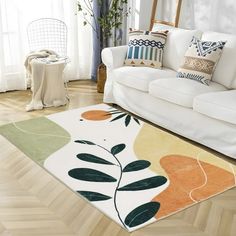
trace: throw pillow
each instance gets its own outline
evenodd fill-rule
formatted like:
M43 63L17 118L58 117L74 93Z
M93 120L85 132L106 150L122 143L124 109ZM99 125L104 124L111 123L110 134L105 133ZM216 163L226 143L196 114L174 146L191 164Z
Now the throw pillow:
M129 33L129 41L127 55L124 63L125 65L138 66L145 66L162 69L162 67L163 53L168 31L160 31L154 32L138 30L131 30Z
M182 65L178 71L177 76L177 77L190 79L198 81L206 85L209 85L211 79L216 66L218 61L220 57L224 46L226 42L224 41L210 42L212 41L202 41L193 36L193 38L187 51L185 54L184 60Z

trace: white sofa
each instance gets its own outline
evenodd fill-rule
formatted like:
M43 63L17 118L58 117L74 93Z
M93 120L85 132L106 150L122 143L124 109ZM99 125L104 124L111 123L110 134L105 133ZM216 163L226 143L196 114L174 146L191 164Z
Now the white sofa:
M117 104L125 109L158 125L211 148L228 156L236 159L236 36L214 32L203 32L196 30L173 29L169 32L164 52L163 64L164 66L162 70L145 67L134 67L124 66L124 62L127 50L127 46L107 48L102 51L102 59L107 68L107 80L105 85L104 98L104 102ZM176 78L176 72L179 67L193 35L208 41L227 40L224 49L213 76L212 81L209 86L200 83L192 80Z

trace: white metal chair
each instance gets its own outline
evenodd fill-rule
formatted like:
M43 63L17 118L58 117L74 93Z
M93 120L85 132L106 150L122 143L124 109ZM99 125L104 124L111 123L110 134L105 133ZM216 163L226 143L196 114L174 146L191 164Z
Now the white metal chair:
M67 26L63 21L52 18L40 18L29 23L27 30L29 48L31 52L27 57L30 67L30 77L32 84L31 89L33 93L31 103L26 107L27 111L37 109L41 109L43 107L63 105L67 103L68 99L68 95L65 89L66 83L64 85L64 69L69 60L67 56ZM51 57L51 54L56 54L56 56Z
M40 18L29 23L27 30L29 47L31 51L36 51L44 49L49 49L55 51L58 55L62 57L66 57L67 55L67 28L66 24L62 21L57 19L51 18Z

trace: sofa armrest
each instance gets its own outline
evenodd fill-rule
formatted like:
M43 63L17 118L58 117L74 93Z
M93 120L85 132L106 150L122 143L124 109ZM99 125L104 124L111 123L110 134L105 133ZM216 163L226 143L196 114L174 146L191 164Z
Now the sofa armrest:
M104 64L105 64L108 69L114 69L123 66L124 64L125 59L127 51L127 46L120 46L116 47L112 47L106 48L102 50L102 60Z

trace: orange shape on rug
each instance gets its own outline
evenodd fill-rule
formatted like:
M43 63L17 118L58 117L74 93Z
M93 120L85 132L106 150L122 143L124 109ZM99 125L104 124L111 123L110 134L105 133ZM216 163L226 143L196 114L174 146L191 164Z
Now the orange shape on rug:
M231 173L225 170L205 162L199 161L196 159L184 156L178 155L169 155L164 157L160 160L160 164L167 174L169 178L170 184L168 188L154 198L153 201L160 202L161 206L158 212L155 217L160 218L168 215L184 208L188 206L222 192L227 189L231 187L235 186L235 176Z
M97 121L105 120L111 118L112 114L107 111L101 110L92 110L82 113L82 115L81 115L84 119L88 120Z

